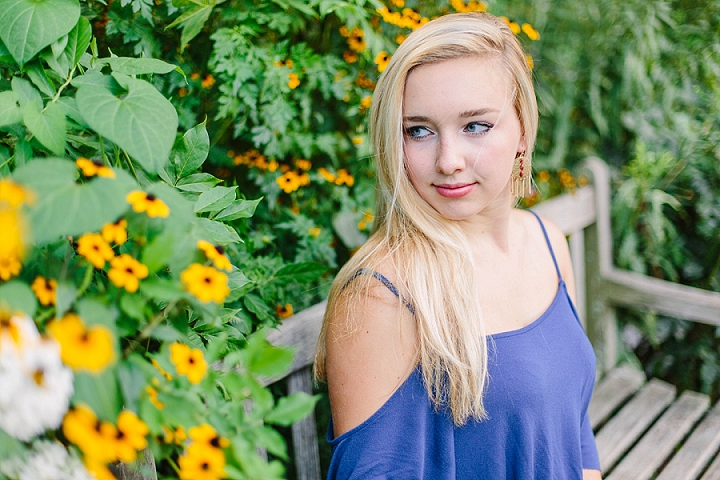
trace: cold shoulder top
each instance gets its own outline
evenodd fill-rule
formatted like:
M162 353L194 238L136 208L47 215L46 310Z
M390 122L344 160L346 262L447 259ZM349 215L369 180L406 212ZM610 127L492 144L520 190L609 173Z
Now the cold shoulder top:
M595 356L569 296L544 226L538 217L557 271L559 286L553 302L539 318L521 329L488 336L489 378L484 401L489 418L456 427L447 410L436 410L428 396L419 366L377 412L360 425L334 439L331 422L327 438L333 450L327 479L420 479L437 480L502 479L547 480L582 479L582 469L600 469L593 433L588 419L588 408L595 380ZM378 272L369 272L399 296L397 288Z

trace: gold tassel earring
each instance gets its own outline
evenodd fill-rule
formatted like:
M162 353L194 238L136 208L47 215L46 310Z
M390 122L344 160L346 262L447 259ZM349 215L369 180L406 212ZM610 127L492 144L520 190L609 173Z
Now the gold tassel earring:
M526 158L526 154L523 150L515 159L511 176L511 194L517 198L529 196L532 194L532 187L531 162L529 158Z

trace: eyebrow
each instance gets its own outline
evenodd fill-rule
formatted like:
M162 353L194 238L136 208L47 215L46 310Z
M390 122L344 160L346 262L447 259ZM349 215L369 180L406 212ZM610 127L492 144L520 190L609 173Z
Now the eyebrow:
M477 116L481 116L488 113L494 112L498 112L498 110L491 108L482 108L478 109L472 110L467 110L460 113L459 118L468 118ZM419 115L412 115L410 116L404 116L402 121L409 122L426 122L430 120L430 118L425 116Z

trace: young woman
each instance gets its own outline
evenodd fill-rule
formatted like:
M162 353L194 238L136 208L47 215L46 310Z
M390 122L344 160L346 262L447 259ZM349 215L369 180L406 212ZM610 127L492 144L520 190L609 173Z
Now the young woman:
M377 84L373 100L371 123L378 178L377 224L369 240L341 270L332 288L317 351L316 376L327 379L333 418L328 435L333 451L329 479L599 479L600 475L596 449L587 414L595 377L595 357L573 307L573 276L567 244L561 231L531 212L514 208L516 198L530 191L530 162L537 129L537 107L526 57L506 23L488 14L454 14L435 19L411 34L399 48Z

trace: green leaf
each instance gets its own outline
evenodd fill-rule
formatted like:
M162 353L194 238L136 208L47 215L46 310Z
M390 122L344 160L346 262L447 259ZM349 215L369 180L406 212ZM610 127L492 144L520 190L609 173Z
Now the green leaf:
M297 392L279 399L275 408L264 417L265 422L284 426L288 426L305 417L310 414L320 396L311 396L303 392Z
M66 119L63 108L56 103L49 102L42 112L34 102L29 102L23 108L23 119L26 126L39 142L53 153L57 155L62 155L65 149L66 133Z
M141 262L147 266L150 274L155 273L168 263L174 252L174 235L169 232L164 232L156 237L144 248L142 253Z
M128 94L122 98L118 98L107 88L91 85L83 85L79 87L76 96L78 107L83 117L91 128L114 142L149 172L156 173L162 170L167 161L174 142L178 125L178 118L174 107L153 85L145 81L127 77Z
M198 34L202 31L202 29L209 18L213 8L216 4L215 0L206 0L206 4L196 5L185 12L181 15L171 24L166 28L173 28L182 24L183 28L180 42L181 50Z
M68 33L68 42L64 52L68 55L69 60L73 66L78 63L83 54L86 52L91 40L92 34L92 28L89 21L85 17L80 16L78 21L74 28Z
M98 71L92 70L84 74L76 77L70 83L77 88L79 88L85 85L89 85L107 88L113 95L120 95L125 92L125 91L115 79L109 75L104 75Z
M93 375L83 372L75 372L74 384L75 390L72 402L74 404L83 403L87 405L95 412L99 419L109 421L114 423L121 409L122 404L114 368L108 367L97 375Z
M248 310L256 315L261 321L265 321L273 318L273 313L269 306L259 297L255 294L249 293L243 297L243 303Z
M25 449L22 442L12 437L2 430L0 430L0 461L13 457L17 457L22 458L25 451Z
M177 177L181 178L189 176L203 164L209 152L210 146L210 139L205 124L205 120L185 133L181 143L178 147L173 158L176 169Z
M169 325L159 325L151 331L150 336L155 339L167 342L187 342L187 336L182 333L173 327Z
M281 268L275 275L276 278L286 277L290 277L299 282L309 282L318 278L324 274L328 269L328 267L316 262L302 262L287 265Z
M218 213L215 217L216 220L226 222L242 218L248 218L252 217L258 205L262 198L255 200L246 200L242 199L233 201L230 205Z
M242 240L234 229L230 226L223 223L205 218L197 218L197 223L201 228L200 236L207 239L210 243L223 245L231 243L242 242Z
M37 300L34 294L28 285L20 281L14 280L0 285L0 307L5 308L10 311L20 311L30 316L34 316L37 308Z
M103 303L96 299L90 298L84 298L76 303L76 309L77 313L87 325L99 325L107 328L115 335L115 320L117 316L117 312L114 307L109 307Z
M34 62L26 67L26 73L34 85L43 93L49 97L53 97L55 94L55 89L48 77L42 65L37 62Z
M216 186L206 192L203 192L198 198L194 206L194 213L213 212L218 212L228 206L235 199L237 187L226 187Z
M69 309L77 297L77 290L73 283L63 281L58 283L56 294L56 311L55 316L59 318L63 316Z
M123 404L133 410L137 412L137 401L139 397L144 390L146 385L145 377L141 368L135 363L145 361L136 356L130 361L126 361L119 364L117 368L118 378L120 385L120 389L124 400Z
M18 95L13 91L0 92L0 127L6 125L18 123L22 120L22 112L18 104Z
M47 159L35 159L16 169L13 175L15 181L33 190L37 197L36 202L28 209L33 240L38 244L43 244L64 236L78 236L88 232L98 231L106 224L114 221L128 210L129 206L125 198L129 192L138 186L125 170L114 170L116 178L95 178L82 185L74 183L79 171L74 163L63 159L49 158Z
M122 73L128 75L157 74L165 74L177 69L175 65L157 59L151 58L114 57L113 57L109 58L101 59L101 62L110 65L114 72Z
M291 349L277 347L267 344L259 356L253 358L252 364L250 366L251 371L256 374L268 378L272 378L277 377L285 373L290 366L294 355Z
M141 293L147 297L164 302L172 301L183 297L185 293L180 290L178 283L169 279L154 278L149 280L141 282L139 288Z
M120 307L125 314L134 319L141 321L145 320L144 308L146 304L145 300L141 295L124 292L120 301Z
M33 87L31 83L24 79L22 79L14 76L11 82L12 87L12 91L16 93L18 98L18 103L22 109L27 104L31 102L36 104L39 109L43 107L43 100L38 91Z
M69 32L76 24L80 15L80 3L76 0L3 0L2 5L2 14L0 18L0 37L18 64L23 65L32 58L41 50Z

